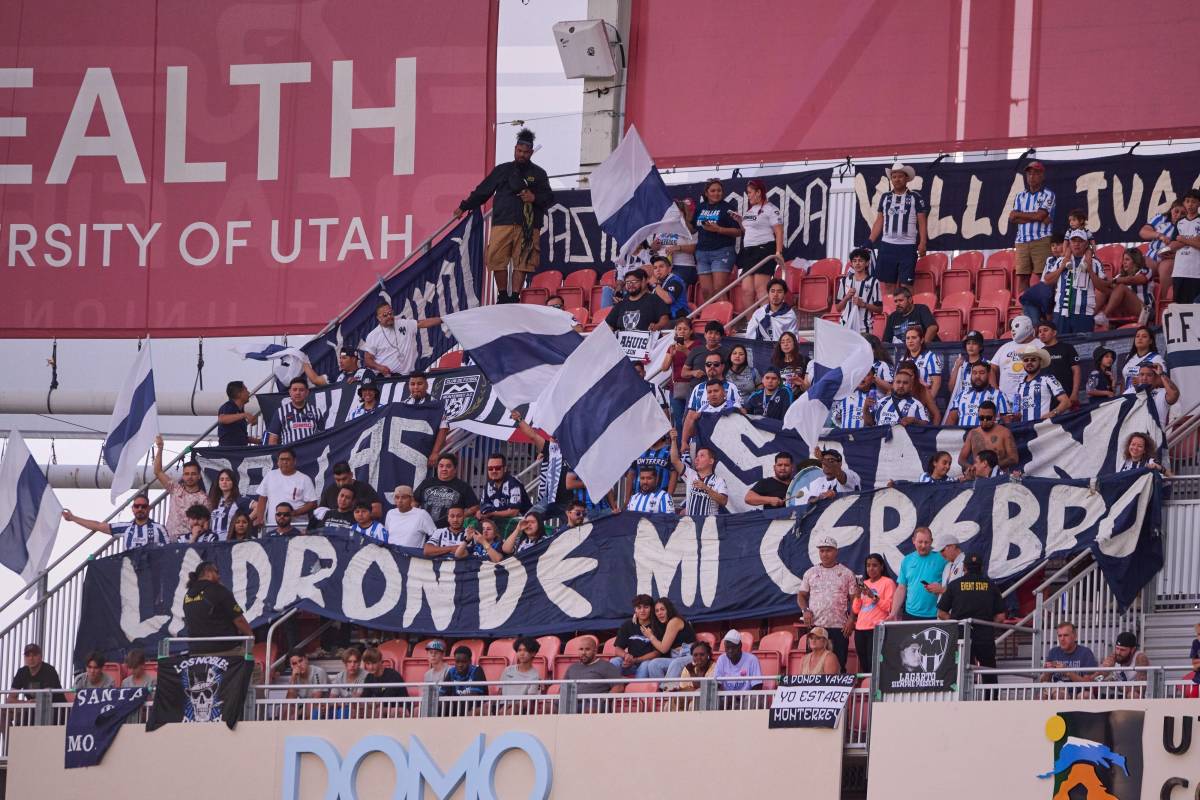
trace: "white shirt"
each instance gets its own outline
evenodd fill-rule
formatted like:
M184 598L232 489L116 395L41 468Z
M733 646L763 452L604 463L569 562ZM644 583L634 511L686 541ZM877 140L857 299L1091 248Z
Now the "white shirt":
M941 583L943 587L947 587L953 580L964 576L965 572L965 553L960 551L959 555L952 561L947 563L943 569Z
M283 501L291 504L294 509L309 502L317 502L319 497L312 480L306 475L298 470L290 475L285 475L276 467L269 471L264 477L258 488L258 495L266 500L265 521L266 526L275 526L275 507ZM292 525L303 526L308 523L308 514L293 515Z
M1011 340L1001 345L992 358L992 363L998 367L998 387L1009 401L1012 408L1018 386L1025 379L1023 361L1018 354L1021 349L1028 347L1042 348L1044 346L1039 339L1035 338L1028 343L1020 343Z
M742 226L744 231L743 242L743 247L751 247L775 242L773 226L782 224L781 216L779 211L771 202L747 208L742 216Z
M687 487L685 513L690 516L700 516L715 515L721 512L721 507L707 493L697 490L693 485L694 481L701 480L712 490L727 497L729 493L726 482L714 472L710 474L707 478L701 479L698 473L691 467L685 465L683 477Z
M1139 356L1135 352L1130 355L1122 367L1121 375L1124 383L1124 392L1129 393L1133 387L1133 380L1137 375L1142 364L1159 366L1166 370L1166 364L1164 358L1156 351L1152 351L1144 356Z
M797 505L806 505L812 499L830 490L838 494L860 491L861 486L861 480L857 473L843 465L843 470L846 476L846 483L841 483L835 478L828 477L823 475L809 483L804 492L797 500Z
M1176 251L1175 261L1172 273L1172 277L1200 278L1200 250L1190 246L1185 246ZM1194 219L1189 219L1184 215L1177 223L1177 236L1195 237L1200 236L1200 216Z
M414 370L417 356L417 339L418 327L416 321L396 318L392 328L377 326L368 335L360 347L365 353L370 353L379 364L385 366L395 374L407 375Z
M427 511L420 508L414 507L407 512L402 512L395 508L391 509L386 515L384 524L388 531L390 543L399 546L417 548L421 548L425 542L427 537L433 534L436 529L433 519Z

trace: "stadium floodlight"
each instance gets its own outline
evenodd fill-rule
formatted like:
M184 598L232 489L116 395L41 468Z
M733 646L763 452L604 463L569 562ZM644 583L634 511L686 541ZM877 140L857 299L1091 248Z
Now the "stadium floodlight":
M614 26L600 19L564 21L553 24L553 31L566 78L612 79L618 75L618 67L613 52L613 47L620 44L620 34Z

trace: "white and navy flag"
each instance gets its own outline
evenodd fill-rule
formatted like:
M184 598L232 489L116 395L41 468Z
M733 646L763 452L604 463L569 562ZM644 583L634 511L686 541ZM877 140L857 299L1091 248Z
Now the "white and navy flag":
M253 345L239 344L231 345L229 349L247 359L265 362L272 362L272 373L281 391L286 391L291 380L303 374L303 365L309 361L308 356L299 348L273 343L264 345Z
M589 176L592 205L599 227L620 245L618 260L624 260L639 243L661 233L689 233L682 214L672 199L636 128L631 126L616 149Z
M30 453L20 433L14 429L9 436L4 460L0 468L0 563L19 575L26 584L31 583L45 567L50 555L60 522L63 510L40 468Z
M838 324L817 317L814 321L815 341L813 363L813 383L788 409L783 420L784 427L795 429L806 442L816 442L835 402L850 395L872 368L874 359L870 345L862 335Z
M122 493L133 487L138 460L149 451L159 431L150 343L148 339L139 351L129 375L119 391L102 450L104 461L113 472L110 499L114 504Z

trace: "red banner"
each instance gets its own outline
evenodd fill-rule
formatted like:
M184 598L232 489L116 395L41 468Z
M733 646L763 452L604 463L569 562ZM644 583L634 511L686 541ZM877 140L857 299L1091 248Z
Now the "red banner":
M189 2L40 0L0 6L0 336L205 336L308 332L319 329L444 222L492 164L497 0L433 3L416 0L259 0Z
M1083 5L1065 0L922 0L833 3L804 0L783 4L770 0L635 0L631 24L627 123L636 125L659 167L918 153L1200 136L1200 83L1172 78L1172 68L1193 58L1200 8L1193 4L1137 4L1122 0L1094 0Z

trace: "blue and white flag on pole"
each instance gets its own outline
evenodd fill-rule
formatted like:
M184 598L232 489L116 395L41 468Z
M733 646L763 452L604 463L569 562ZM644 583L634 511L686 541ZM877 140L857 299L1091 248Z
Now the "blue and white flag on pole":
M159 431L150 344L148 339L139 351L129 375L119 392L109 426L109 432L102 446L102 453L105 463L114 472L110 496L113 503L124 492L133 487L137 462L149 451Z
M13 430L9 434L4 461L0 466L0 563L19 575L28 584L36 578L48 561L62 516L63 510L40 468L30 453L19 431Z
M670 424L657 400L653 387L639 376L608 325L599 325L566 360L538 398L531 423L550 433L559 445L565 461L572 466L594 502L599 502L628 469L633 461L669 430Z
M569 356L584 340L574 329L571 316L564 311L544 306L525 304L502 304L478 307L442 316L443 322L492 384L492 390L509 409L535 401Z
M682 215L672 199L636 128L631 126L616 149L589 176L592 206L600 228L620 244L619 260L623 260L639 243L660 233L689 233Z
M815 317L814 322L815 341L813 363L813 381L809 388L789 407L783 420L783 426L797 431L805 442L816 442L835 402L850 395L871 369L874 361L870 344L862 335L837 323Z
M286 391L292 379L303 375L303 365L309 362L309 358L300 348L271 343L266 345L233 344L229 349L247 359L272 363L272 373L281 391Z

